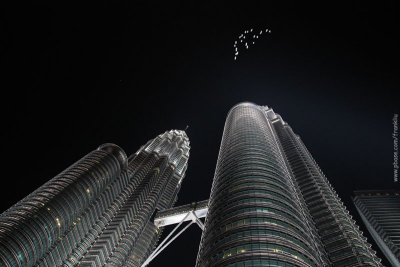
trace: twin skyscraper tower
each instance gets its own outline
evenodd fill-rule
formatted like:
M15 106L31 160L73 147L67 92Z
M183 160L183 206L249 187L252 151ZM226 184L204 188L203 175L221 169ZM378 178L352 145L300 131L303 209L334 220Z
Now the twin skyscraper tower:
M232 267L263 266L383 266L336 193L300 139L286 122L270 108L249 103L240 103L230 110L226 121L210 196L208 201L193 205L173 208L189 159L189 140L184 131L172 130L158 136L143 146L128 158L122 149L113 144L105 144L90 153L7 210L0 217L0 266L144 266L170 242L163 242L155 249L164 225L190 220L199 224L203 231L196 266L228 266ZM199 218L206 216L204 224Z
M90 153L0 215L0 266L138 266L148 256L158 240L161 231L150 221L156 211L170 208L175 202L187 165L190 147L186 134L182 131L169 131L153 139L128 158L122 149L112 144L105 144Z

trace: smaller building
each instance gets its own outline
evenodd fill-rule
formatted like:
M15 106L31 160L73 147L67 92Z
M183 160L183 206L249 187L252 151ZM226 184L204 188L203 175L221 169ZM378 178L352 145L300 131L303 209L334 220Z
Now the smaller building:
M359 214L368 230L389 262L394 266L400 266L400 191L396 190L366 190L362 191L355 191L353 201Z

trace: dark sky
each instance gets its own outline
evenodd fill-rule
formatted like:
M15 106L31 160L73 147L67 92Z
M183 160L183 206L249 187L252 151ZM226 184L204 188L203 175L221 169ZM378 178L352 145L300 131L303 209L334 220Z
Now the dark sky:
M110 142L118 144L130 155L148 140L169 129L183 129L189 124L188 134L192 146L188 169L177 205L208 198L227 111L235 104L244 101L270 106L285 119L300 136L354 217L359 219L350 201L352 190L399 187L393 181L393 161L392 116L398 112L399 61L398 22L395 1L367 5L364 1L326 4L283 3L279 5L268 1L211 3L184 1L180 3L167 1L97 1L92 3L48 1L1 8L1 33L2 97L1 112L3 149L1 198L1 212L12 205L100 144ZM193 226L149 266L194 266L201 231ZM233 60L233 43L241 33L249 28L260 29L270 28L272 33L259 39L250 49L241 53L237 61Z

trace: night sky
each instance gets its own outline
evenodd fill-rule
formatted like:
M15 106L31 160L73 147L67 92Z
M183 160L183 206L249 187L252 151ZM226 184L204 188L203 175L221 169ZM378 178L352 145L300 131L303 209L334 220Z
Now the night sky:
M111 142L120 146L129 154L134 153L144 143L167 130L189 127L187 131L191 144L189 165L177 205L208 199L227 111L235 104L245 101L270 106L285 119L300 136L356 220L361 223L351 202L351 193L357 189L400 188L393 180L393 114L398 112L399 61L398 16L394 0L374 5L362 1L326 4L283 3L279 5L267 1L211 3L185 1L181 3L146 1L101 1L80 3L51 1L26 5L21 3L1 9L0 38L2 74L1 82L2 160L1 211L5 210L102 143ZM201 232L195 224L157 258L149 266L194 266ZM239 35L250 28L273 30L268 36L262 36L247 50L242 50L235 62L233 44Z

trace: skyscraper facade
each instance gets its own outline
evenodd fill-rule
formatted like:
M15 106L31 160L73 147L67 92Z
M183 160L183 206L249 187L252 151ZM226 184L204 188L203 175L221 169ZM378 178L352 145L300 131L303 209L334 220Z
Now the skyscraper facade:
M0 266L139 266L151 252L158 240L161 231L150 221L157 211L172 207L176 200L187 165L189 154L189 141L184 131L172 130L158 136L149 142L128 158L123 150L114 144L106 144L93 151L7 210L0 217Z
M226 121L209 202L207 215L196 264L198 266L351 266L381 266L380 261L372 250L332 187L300 139L283 119L271 109L250 103L241 103L230 110Z
M353 201L360 216L366 227L389 262L394 266L400 266L400 191L392 190L365 190L361 191L355 191Z

